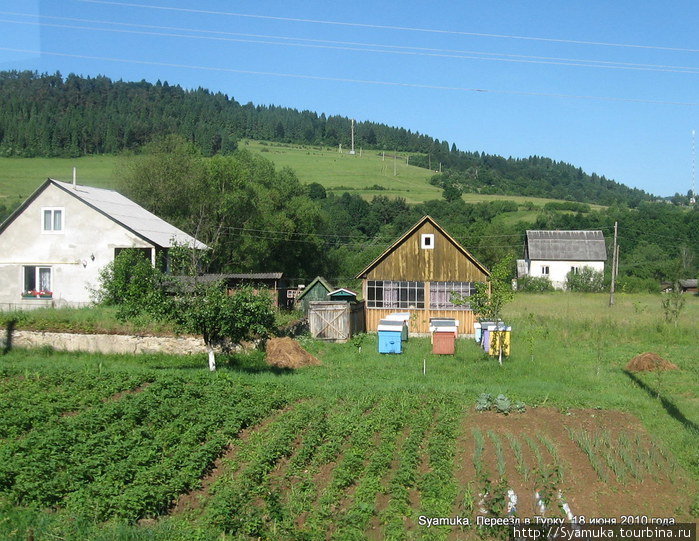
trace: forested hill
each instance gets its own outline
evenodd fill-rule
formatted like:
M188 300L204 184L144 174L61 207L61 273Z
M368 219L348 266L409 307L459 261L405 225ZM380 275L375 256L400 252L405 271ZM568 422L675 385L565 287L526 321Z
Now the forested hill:
M350 118L280 107L238 103L233 98L201 88L189 90L163 83L113 81L106 77L90 77L51 75L25 71L0 72L0 156L61 157L118 152L125 149L134 149L160 135L178 133L199 146L206 156L235 149L238 140L244 138L301 144L336 146L350 144ZM561 162L539 157L515 159L475 152L460 151L453 144L405 129L372 122L359 122L356 126L356 145L364 148L394 150L419 154L410 158L413 165L437 169L440 163L445 174L432 179L434 183L450 190L537 196L604 204L622 203L634 208L640 201L652 199L650 195Z

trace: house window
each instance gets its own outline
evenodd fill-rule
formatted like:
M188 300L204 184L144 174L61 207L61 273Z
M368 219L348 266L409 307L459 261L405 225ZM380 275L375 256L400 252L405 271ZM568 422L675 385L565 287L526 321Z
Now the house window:
M367 306L370 308L382 308L425 309L425 301L424 282L410 281L398 281L380 280L378 281L368 281L367 286Z
M42 232L62 232L64 228L64 208L42 207Z
M23 296L34 297L39 297L50 298L52 295L52 282L51 267L29 266L24 266L23 289Z
M454 296L461 298L470 297L475 291L475 284L472 282L430 282L430 309L437 310L470 310L470 304L457 305L453 303Z
M546 266L542 266L541 271L542 276L548 276L550 272L549 266L545 265Z
M424 249L433 249L434 247L434 234L422 234L421 237L421 248Z
M572 266L570 272L575 275L579 274L579 267L575 266Z

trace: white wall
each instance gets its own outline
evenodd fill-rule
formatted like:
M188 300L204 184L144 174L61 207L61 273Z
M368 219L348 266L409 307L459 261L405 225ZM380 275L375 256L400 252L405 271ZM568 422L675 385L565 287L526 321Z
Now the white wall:
M604 272L604 261L555 261L533 260L528 260L528 275L535 277L548 277L555 288L560 289L564 289L567 275L573 267L577 267L582 270L583 267L588 267L599 272ZM549 266L549 275L543 274L543 267Z
M0 309L15 308L33 308L39 305L76 306L91 302L89 288L97 286L99 270L114 259L114 248L125 248L132 247L149 248L153 246L79 200L54 185L49 185L0 235ZM52 285L53 297L50 301L21 298L24 281L23 270L24 265L50 266L52 270ZM62 232L42 232L42 207L62 207L64 214L64 227Z

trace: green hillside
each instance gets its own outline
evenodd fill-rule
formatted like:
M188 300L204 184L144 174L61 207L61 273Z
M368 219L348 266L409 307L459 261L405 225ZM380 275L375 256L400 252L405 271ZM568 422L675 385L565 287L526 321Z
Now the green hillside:
M357 152L354 156L328 147L296 145L245 140L240 147L259 153L274 163L277 168L291 167L303 183L317 182L333 193L349 192L370 199L378 194L392 198L400 197L413 204L442 198L442 190L427 181L434 173L423 168L406 165L406 153L396 153L394 177L394 153L373 150ZM78 182L93 186L115 188L120 157L112 155L97 155L74 158L0 158L0 201L11 204L26 197L48 177L70 182L73 167L77 168ZM534 197L469 193L462 196L467 203L487 202L497 200L510 200L522 205L530 202L537 207L554 200ZM521 218L533 220L537 212L530 210L521 210ZM592 204L591 208L602 208Z
M13 202L18 199L23 200L33 192L46 178L50 177L59 180L68 181L72 180L72 168L77 167L78 182L97 187L114 187L116 157L109 155L99 155L76 158L0 158L0 203Z
M164 83L113 81L106 77L87 77L71 74L66 77L26 71L0 71L0 157L68 157L113 154L137 150L152 140L176 133L195 145L206 156L230 152L242 141L250 140L328 148L335 159L338 146L348 149L353 132L355 147L376 152L385 149L402 154L411 153L410 164L424 169L420 176L431 175L430 170L441 168L444 174L434 183L460 191L564 199L604 205L624 204L635 209L642 201L653 201L653 196L569 164L541 156L508 158L479 151L461 151L455 145L409 129L368 121L357 122L352 133L352 119L345 117L281 107L238 103L233 97L204 89L190 90ZM424 199L425 195L412 193L407 172L404 179L398 173L391 188L413 201ZM378 175L393 176L393 165L382 162ZM343 182L330 177L327 182Z

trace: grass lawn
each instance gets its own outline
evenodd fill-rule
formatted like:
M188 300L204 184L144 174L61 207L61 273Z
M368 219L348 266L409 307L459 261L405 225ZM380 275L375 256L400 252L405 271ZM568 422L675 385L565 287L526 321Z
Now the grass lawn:
M534 515L533 493L536 488L544 495L548 517L562 516L558 490L574 512L589 517L629 514L697 520L699 471L698 326L699 298L691 296L677 325L663 323L659 295L617 295L617 304L610 309L605 295L518 295L505 314L513 329L513 355L501 365L485 356L473 341L459 339L456 356L433 356L428 339L409 339L404 355L379 355L375 335L362 336L347 344L328 344L305 338L299 342L323 364L294 371L269 368L261 351L221 359L218 373L209 374L204 357L94 355L16 350L0 358L0 517L0 539L25 539L31 534L37 539L435 539L491 537L492 531L419 526L418 517L469 516L504 513L504 496L509 488L519 494L518 516ZM679 371L627 374L623 368L633 356L651 350L678 365ZM480 393L501 394L526 403L526 413L476 413L473 408Z
M408 203L417 203L442 198L442 190L429 184L428 180L435 172L405 164L407 153L397 153L395 176L394 171L393 153L386 152L384 158L381 151L362 151L362 155L339 154L337 149L255 141L240 142L240 147L259 153L274 163L277 168L289 167L295 170L301 181L305 183L318 182L328 190L340 194L346 191L370 198L379 195L405 198ZM120 159L112 154L74 158L0 158L0 203L9 204L24 200L48 177L68 182L72 181L72 168L77 167L78 182L87 185L112 189L116 187L116 173ZM462 197L468 204L498 200L510 200L519 204L532 203L538 207L555 200L537 197L467 193ZM523 210L519 212L505 215L509 223L521 220L534 222L538 210ZM593 209L602 208L598 205L591 205Z
M52 178L67 182L72 182L72 168L76 166L78 183L99 187L114 188L116 157L111 155L99 155L76 158L0 158L0 202L7 201L12 202L17 199L23 200L48 178Z

